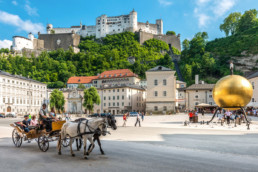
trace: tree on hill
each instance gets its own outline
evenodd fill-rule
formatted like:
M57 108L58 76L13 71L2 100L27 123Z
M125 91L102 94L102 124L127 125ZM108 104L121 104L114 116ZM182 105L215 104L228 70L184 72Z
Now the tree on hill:
M247 30L253 27L258 25L258 20L257 15L258 11L255 9L250 9L252 10L245 11L245 13L241 16L238 26L237 30L238 32L242 32Z
M56 89L54 89L50 96L50 105L51 109L53 107L57 110L58 110L59 113L64 110L65 99L64 98L63 92Z
M85 107L86 113L88 109L89 113L91 113L92 112L94 108L94 104L95 104L99 105L100 103L100 97L98 93L96 88L94 87L90 87L92 88L85 89L84 92L84 99L83 106Z
M234 35L236 32L241 16L241 13L237 12L233 12L235 13L228 14L230 15L224 19L223 24L220 25L220 30L225 32L226 36L230 35L228 34Z
M166 35L175 35L177 34L173 31L168 31L167 30Z

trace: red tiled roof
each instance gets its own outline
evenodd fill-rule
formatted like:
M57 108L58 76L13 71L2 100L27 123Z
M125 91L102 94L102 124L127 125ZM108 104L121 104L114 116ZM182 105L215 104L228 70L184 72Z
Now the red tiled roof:
M81 84L91 83L93 79L95 79L98 77L96 76L78 76L80 77L73 76L75 77L70 77L67 82L67 84L76 84L83 83Z
M137 77L139 76L131 71L132 70L126 69L119 69L117 70L113 70L102 72L99 76L98 74L97 79L113 78L129 77Z

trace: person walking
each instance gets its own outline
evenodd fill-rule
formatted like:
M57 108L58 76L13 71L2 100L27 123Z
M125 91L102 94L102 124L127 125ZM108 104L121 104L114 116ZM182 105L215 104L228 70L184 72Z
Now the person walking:
M145 115L143 111L141 114L142 122L144 119L144 117Z
M136 128L137 123L139 123L139 127L141 127L140 120L140 116L138 112L137 114L135 126Z
M193 120L193 114L191 110L189 112L189 121L192 122Z
M126 112L123 116L123 122L124 122L122 126L122 127L126 127L127 118L127 114Z
M230 123L230 118L232 114L228 109L226 113L225 113L227 121L228 126Z

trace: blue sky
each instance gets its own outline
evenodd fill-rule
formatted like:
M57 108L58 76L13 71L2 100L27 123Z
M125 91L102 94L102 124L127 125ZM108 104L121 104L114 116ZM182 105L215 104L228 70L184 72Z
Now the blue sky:
M51 23L55 27L69 27L72 25L79 25L81 20L84 25L95 25L95 18L105 13L108 16L115 16L123 14L128 14L134 8L138 13L138 21L143 22L149 21L151 23L155 23L155 19L163 19L164 33L169 30L171 30L181 34L181 42L185 39L191 39L196 32L203 31L208 32L209 38L210 40L225 36L219 29L219 26L227 15L232 12L243 12L250 9L258 8L258 0L71 0L0 0L0 48L5 47L9 47L13 36L18 35L27 37L28 32L32 32L35 34L39 31L44 34L47 23Z

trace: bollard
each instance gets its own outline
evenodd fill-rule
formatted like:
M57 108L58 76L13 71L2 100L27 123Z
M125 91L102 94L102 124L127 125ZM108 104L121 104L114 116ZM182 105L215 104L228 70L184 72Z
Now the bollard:
M235 119L235 127L237 127L236 123L237 123Z

